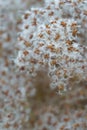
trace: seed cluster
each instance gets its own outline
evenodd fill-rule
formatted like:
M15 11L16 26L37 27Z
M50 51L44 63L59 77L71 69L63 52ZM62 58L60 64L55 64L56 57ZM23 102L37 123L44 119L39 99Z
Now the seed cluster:
M74 17L71 18L65 17L64 18L60 12L61 9L59 8L60 4L64 4L64 2L62 3L56 1L56 2L49 2L51 3L45 6L47 7L35 9L31 9L31 11L26 11L24 15L23 16L21 31L18 38L19 44L18 48L19 48L18 56L16 60L15 61L18 66L19 66L20 70L27 70L28 73L35 78L36 74L37 76L36 72L40 69L38 68L42 68L46 67L49 71L48 70L48 75L51 79L50 86L52 89L57 88L62 91L67 89L67 88L70 83L72 84L72 82L77 83L81 82L83 80L87 81L87 73L86 75L87 69L87 48L84 46L79 44L78 40L79 30L82 27L78 24L78 20L77 19L76 21ZM71 80L69 79L73 79L73 81ZM56 3L57 2L58 6Z

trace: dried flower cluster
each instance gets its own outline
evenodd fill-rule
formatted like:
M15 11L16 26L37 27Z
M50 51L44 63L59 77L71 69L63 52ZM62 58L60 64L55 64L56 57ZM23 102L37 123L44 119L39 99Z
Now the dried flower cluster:
M87 45L86 47L87 41L87 4L86 0L24 0L0 0L0 130L87 130ZM15 59L16 51L18 51L18 55L15 61L17 66L15 66L14 62L10 59ZM25 11L21 22L21 16L20 12L22 12ZM45 2L45 6L42 8L35 8L43 5ZM31 8L30 12L24 10ZM17 33L20 32L18 35L18 44L17 41ZM58 95L57 91L63 95ZM68 92L65 90L69 89ZM66 93L63 92L66 91Z
M28 70L26 71L30 73L30 76L34 77L38 74L36 73L39 69L40 68L44 68L44 67L48 69L48 75L51 80L50 83L50 87L53 89L57 88L60 90L65 90L66 92L67 87L69 87L72 82L78 83L82 81L87 81L87 73L86 75L87 69L87 48L84 46L79 44L78 39L78 35L80 34L79 29L81 27L79 23L78 25L78 21L83 22L83 21L78 20L78 17L76 21L73 15L72 18L68 18L68 14L66 12L66 18L62 15L60 7L61 4L64 4L65 7L65 2L61 2L57 1L54 2L48 2L50 3L45 6L47 7L36 9L31 9L31 11L26 11L23 17L21 31L19 34L19 39L18 37L19 43L19 51L18 56L16 60L17 65L19 66L21 70ZM83 5L83 1L79 3Z

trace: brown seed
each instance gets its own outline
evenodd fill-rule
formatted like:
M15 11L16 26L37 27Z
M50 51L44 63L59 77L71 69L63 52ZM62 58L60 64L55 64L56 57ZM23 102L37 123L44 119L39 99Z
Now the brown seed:
M64 118L64 121L67 122L71 119L69 118Z
M77 29L75 29L72 31L72 35L75 37L77 34Z
M32 46L31 45L29 42L25 41L24 43L26 47Z
M56 22L56 20L55 20L51 22L51 24L55 24Z
M73 42L71 40L67 40L66 42L68 45L72 45Z
M38 12L38 10L34 10L34 13L37 14Z
M45 54L44 57L44 58L48 59L49 58L49 54Z
M50 30L45 31L48 32L46 33L50 35L51 33L51 31Z
M33 36L33 35L32 33L29 37L31 40Z
M49 14L49 16L53 16L54 14L54 12L52 10Z
M6 72L4 71L2 71L2 75L5 76L6 74Z
M28 29L30 27L27 25L26 24L25 29Z
M44 43L40 43L39 46L40 47L44 46Z
M52 60L51 63L51 65L56 65L57 63L57 61L56 60Z
M54 49L54 45L51 44L47 46L47 49Z
M26 57L29 53L26 49L23 53Z
M63 126L60 127L60 130L64 130L65 128L64 124Z
M30 62L36 64L37 62L37 60L32 58L31 60L30 58Z
M78 25L76 23L72 23L71 27L76 27Z
M40 54L40 50L38 49L37 48L34 52L34 53L39 54Z
M79 127L81 125L78 123L76 123L72 126L75 128Z
M9 92L8 90L1 92L6 96L8 96Z
M43 34L39 34L38 36L39 38L43 38Z
M58 85L58 89L61 91L64 90L64 85L60 85L59 87Z
M11 124L7 123L3 126L8 129L10 126L10 125Z
M28 13L27 12L24 16L24 19L28 19L28 18L30 14Z
M62 21L61 24L63 27L66 27L67 24L66 23Z
M59 40L60 36L59 32L58 35L57 33L54 40L56 41Z
M51 9L49 5L46 9L49 10Z
M36 18L33 18L33 20L32 25L34 26L38 25L37 24Z
M50 27L47 23L46 28L48 28L49 30Z
M25 71L25 67L23 66L19 69L23 71L24 69Z

